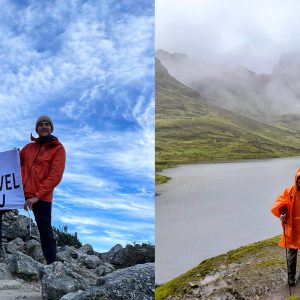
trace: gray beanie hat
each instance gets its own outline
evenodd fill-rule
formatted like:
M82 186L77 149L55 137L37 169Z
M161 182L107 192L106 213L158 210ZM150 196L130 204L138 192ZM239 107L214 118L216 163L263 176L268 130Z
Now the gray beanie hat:
M48 116L47 115L43 115L39 117L36 122L36 126L35 128L37 133L37 127L39 123L45 121L49 122L53 133L54 128L52 119Z

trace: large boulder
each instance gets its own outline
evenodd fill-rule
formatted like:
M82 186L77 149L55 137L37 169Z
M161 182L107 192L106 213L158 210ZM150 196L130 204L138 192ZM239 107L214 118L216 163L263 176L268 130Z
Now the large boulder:
M15 253L16 251L20 251L24 250L24 242L20 237L16 237L16 238L9 242L5 245L5 249L7 253Z
M34 259L26 255L21 252L18 251L8 257L5 261L8 267L8 270L14 275L27 281L36 280L38 279L38 272L37 268L38 266L38 262L35 262Z
M148 264L137 265L129 268L118 270L105 276L100 280L98 286L94 286L84 291L79 291L65 295L61 300L83 300L87 299L94 300L110 300L114 299L123 300L154 300L154 263L146 263Z
M106 263L103 263L95 269L96 274L100 276L103 276L114 271L115 271L115 270L114 266L109 263L105 262Z
M113 258L116 252L117 253L120 249L124 249L123 248L120 244L118 244L113 247L107 252L103 253L101 253L98 255L100 259L104 260L105 261L110 262Z
M87 244L85 244L85 245L79 248L78 251L84 254L93 255L94 253L94 251L91 245Z
M87 255L89 256L85 257L84 262L84 266L85 264L86 268L90 269L94 269L98 267L99 265L100 267L101 261L97 256L93 255Z
M132 266L137 264L141 264L149 262L154 262L155 260L155 249L154 245L144 244L141 245L137 244L135 245L128 245L124 248L119 248L114 254L110 261L111 264L121 267L127 267Z
M68 262L55 262L50 265L44 266L41 271L42 289L43 300L57 300L66 294L72 292L79 290L85 290L88 286L88 282L80 275L76 272L73 271L73 266Z

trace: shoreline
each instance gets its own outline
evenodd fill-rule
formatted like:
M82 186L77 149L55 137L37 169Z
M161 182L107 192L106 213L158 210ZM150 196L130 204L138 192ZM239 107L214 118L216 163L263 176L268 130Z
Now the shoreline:
M163 173L165 170L169 170L177 168L182 166L195 165L215 164L239 163L256 162L266 161L280 159L286 158L286 159L290 158L291 159L296 158L298 157L300 160L300 156L283 156L281 157L261 158L248 158L244 159L228 160L219 160L203 161L199 161L182 163L175 165L171 167L165 168L159 171L155 172L155 174L166 177L168 178L166 182L158 183L155 184L157 185L161 185L166 183L171 180L172 180L172 177L164 175Z

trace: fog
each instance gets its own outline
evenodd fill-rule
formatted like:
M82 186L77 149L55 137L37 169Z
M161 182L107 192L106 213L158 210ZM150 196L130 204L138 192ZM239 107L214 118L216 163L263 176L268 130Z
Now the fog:
M300 51L300 32L299 21L300 1L294 0L281 1L277 0L193 0L156 0L156 49L163 49L169 52L184 53L201 61L219 63L227 63L240 65L259 74L270 74L278 63L282 54Z

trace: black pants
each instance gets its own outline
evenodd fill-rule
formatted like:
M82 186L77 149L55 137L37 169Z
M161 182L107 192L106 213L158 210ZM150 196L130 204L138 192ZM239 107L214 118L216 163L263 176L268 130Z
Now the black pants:
M288 272L290 280L294 280L295 278L296 273L297 257L297 249L288 249Z
M41 245L44 256L48 265L56 261L56 240L55 240L51 223L51 215L52 203L40 200L34 204L32 208L40 235Z

